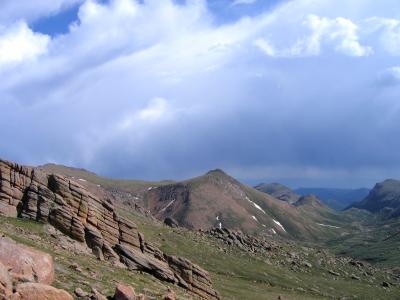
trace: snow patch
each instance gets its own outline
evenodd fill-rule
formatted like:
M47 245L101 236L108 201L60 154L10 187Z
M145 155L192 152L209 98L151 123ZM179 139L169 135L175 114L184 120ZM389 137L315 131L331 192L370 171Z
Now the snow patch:
M101 187L102 186L98 184L97 187Z
M162 209L161 212L163 212L175 202L175 198L174 200L170 201L167 206Z
M273 222L279 226L282 230L286 232L285 228L284 228L280 222L274 219L273 218Z
M149 191L155 188L156 187L149 187L147 190Z
M271 232L276 235L278 233L273 229L271 229Z
M257 218L254 216L252 216L253 219L257 222L258 222Z
M316 224L324 227L334 228L338 229L341 228L341 227L330 225L318 223Z
M246 200L247 200L254 205L257 209L261 211L265 214L267 213L256 203L252 201L246 196Z
M216 220L219 221L219 216L216 216Z
M218 225L220 230L221 228L222 230L222 223L220 221Z
M77 179L82 182L86 182L86 180L81 178Z

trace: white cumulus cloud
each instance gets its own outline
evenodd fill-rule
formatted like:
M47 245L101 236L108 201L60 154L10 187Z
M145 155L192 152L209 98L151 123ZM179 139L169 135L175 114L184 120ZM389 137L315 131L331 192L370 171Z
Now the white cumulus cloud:
M25 61L34 59L47 52L50 39L48 36L38 33L32 32L25 22L19 22L9 27L4 30L0 30L0 69L3 64L20 63Z

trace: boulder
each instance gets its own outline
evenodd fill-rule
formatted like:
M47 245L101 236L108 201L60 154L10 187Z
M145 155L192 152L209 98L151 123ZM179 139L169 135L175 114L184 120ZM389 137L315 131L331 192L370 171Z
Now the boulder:
M76 288L74 291L75 295L79 298L81 298L88 297L89 295L89 293L85 292L80 288Z
M106 297L94 288L92 288L92 294L90 295L90 299L93 300L109 300Z
M30 282L34 282L46 284L51 284L54 279L54 264L51 256L35 249L22 245L18 244L14 241L5 237L0 237L0 260L5 266L9 268L11 277L16 281Z
M14 300L73 300L73 298L70 294L63 290L57 289L51 286L43 284L37 283L25 283L17 285L16 290L11 299Z
M134 289L130 286L129 286L119 283L116 287L115 294L113 300L136 300L136 295Z

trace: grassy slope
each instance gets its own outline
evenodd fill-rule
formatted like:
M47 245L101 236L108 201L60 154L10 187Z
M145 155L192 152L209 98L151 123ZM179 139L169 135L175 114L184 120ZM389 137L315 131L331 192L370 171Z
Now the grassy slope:
M357 220L353 222L355 226L359 227L359 231L328 241L326 245L339 254L351 256L356 258L387 267L400 267L400 259L399 255L400 247L400 234L395 234L400 232L400 219L396 219L381 221L375 216L363 211L358 212ZM387 239L387 238L392 236L394 237Z
M92 183L100 185L105 188L114 189L120 189L125 191L136 192L141 191L146 188L150 186L156 187L161 185L168 184L174 182L168 180L156 182L139 180L133 180L115 179L99 176L96 174L86 170L82 169L73 168L60 165L48 164L40 167L47 171L60 174L67 176L83 179Z
M215 286L220 292L223 299L277 299L279 295L287 299L329 299L343 297L363 299L400 299L400 291L393 288L389 290L383 288L378 284L386 279L383 273L376 274L377 282L371 285L362 277L361 281L355 281L345 277L335 277L328 274L326 269L317 266L316 258L312 256L306 258L314 267L304 272L293 271L289 265L282 264L282 257L278 254L257 257L227 246L221 242L192 231L181 229L171 229L152 222L145 218L127 211L121 210L124 215L136 221L146 238L157 245L167 253L184 256L208 270L211 275ZM65 250L55 247L53 238L46 233L45 226L34 222L0 217L1 227L0 231L21 243L29 245L51 254L55 258L57 275L55 286L66 289L72 292L77 286L89 291L89 286L94 286L107 295L112 295L116 283L121 281L131 284L139 292L150 290L149 295L159 298L167 288L163 283L146 274L137 273L114 267L108 263L100 262L89 256L78 256ZM298 245L292 244L282 244L283 249L281 253L297 251L301 251ZM173 287L178 293L179 299L186 299L191 298L183 290ZM70 268L73 263L77 263L85 271L81 274ZM349 274L355 270L348 269Z
M277 299L279 295L286 299L328 299L344 297L363 299L400 299L400 291L395 289L389 291L382 288L379 284L385 279L383 273L377 274L375 284L367 283L367 278L362 277L361 281L352 280L347 277L335 277L327 273L326 267L317 267L317 258L310 255L307 259L314 267L304 272L293 271L290 264L282 264L286 257L276 254L261 256L252 256L233 247L227 246L218 240L207 237L195 232L182 229L171 229L160 225L156 225L146 219L139 216L133 216L130 212L122 211L125 215L138 220L139 227L146 237L155 243L167 253L184 256L203 267L210 272L215 286L220 292L224 299ZM289 244L282 244L283 248L280 253L294 252L298 253L304 251L299 245L293 243ZM354 269L344 267L343 271L347 270L348 274L355 273Z

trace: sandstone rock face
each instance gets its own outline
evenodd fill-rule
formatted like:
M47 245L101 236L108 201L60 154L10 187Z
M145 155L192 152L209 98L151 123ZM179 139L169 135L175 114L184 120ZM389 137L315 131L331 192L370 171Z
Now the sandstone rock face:
M10 273L14 280L26 282L26 281L50 284L54 281L54 265L52 257L47 254L26 246L20 245L12 240L5 237L0 237L0 262L10 269Z
M98 198L90 193L82 186L74 180L55 174L49 174L35 168L21 166L11 162L0 160L0 213L7 216L27 218L45 223L49 223L73 239L86 244L100 260L104 259L117 262L121 261L131 269L145 271L162 280L177 284L191 291L204 299L219 299L218 293L214 290L208 273L186 259L169 256L145 241L143 236L137 229L137 225L118 215L111 200Z
M20 284L16 287L16 291L13 295L11 299L14 300L73 300L73 297L65 291L57 289L51 286L37 283L24 283Z

